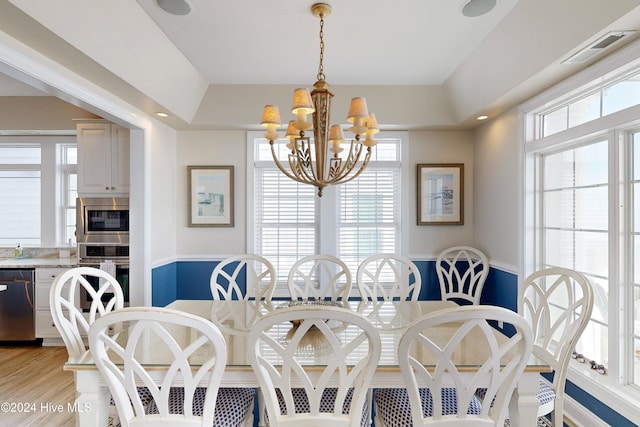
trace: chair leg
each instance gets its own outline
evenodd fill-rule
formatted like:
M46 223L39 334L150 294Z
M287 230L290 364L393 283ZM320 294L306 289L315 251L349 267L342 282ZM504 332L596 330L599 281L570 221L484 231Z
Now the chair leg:
M563 406L564 396L563 394L559 396L557 394L554 404L554 409L551 415L551 419L554 427L556 426L563 427Z
M367 396L366 399L367 399L369 403L368 420L368 425L372 427L373 421L372 417L373 405L373 389L369 388L367 392Z
M263 397L260 388L257 389L258 407L258 426L261 427L266 427L265 412L266 409Z

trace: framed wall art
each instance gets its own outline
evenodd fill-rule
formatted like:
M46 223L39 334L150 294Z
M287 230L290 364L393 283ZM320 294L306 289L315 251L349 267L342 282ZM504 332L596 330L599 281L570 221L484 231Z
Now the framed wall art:
M417 164L417 186L418 190L417 211L417 225L463 225L464 221L464 164Z
M189 220L189 227L234 227L234 166L188 166Z

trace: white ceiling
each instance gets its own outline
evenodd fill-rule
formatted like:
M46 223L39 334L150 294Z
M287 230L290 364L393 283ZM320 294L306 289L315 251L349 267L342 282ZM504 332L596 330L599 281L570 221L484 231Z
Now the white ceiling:
M311 87L316 78L319 53L319 20L310 13L311 0L237 0L233 1L187 0L193 11L187 16L174 16L160 9L155 0L112 0L104 2L80 0L6 0L0 6L0 30L32 47L88 79L97 82L149 114L161 109L172 114L167 123L178 129L246 128L257 123L262 104L276 102L287 104L291 86ZM374 100L386 114L377 114L382 127L421 128L469 128L474 126L476 114L496 115L589 64L560 64L565 58L609 31L640 30L640 0L499 0L491 13L471 19L461 15L461 8L470 0L335 0L324 27L325 48L324 69L327 80L341 96L358 94ZM0 73L0 96L16 96L17 92ZM611 48L610 52L637 37L637 33ZM33 89L21 85L27 95L33 95ZM386 99L394 108L384 111ZM409 111L396 111L404 103Z
M493 11L479 18L468 18L462 15L461 8L467 0L351 0L334 2L331 14L325 18L324 33L325 48L324 65L327 81L334 85L441 85L496 27L518 0L498 1ZM189 0L193 11L187 16L172 15L161 9L155 0L136 0L151 18L210 84L313 84L319 61L319 19L313 16L310 9L311 1L290 0L268 1L233 1Z

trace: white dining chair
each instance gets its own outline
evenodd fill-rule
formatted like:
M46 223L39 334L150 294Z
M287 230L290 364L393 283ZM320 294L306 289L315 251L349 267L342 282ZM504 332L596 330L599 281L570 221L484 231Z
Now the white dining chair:
M108 272L92 267L78 267L67 270L56 277L53 282L50 291L50 306L53 322L62 338L68 353L69 361L77 360L87 353L88 347L87 339L90 326L99 318L113 311L122 309L124 305L124 298L122 289L118 281ZM147 388L141 387L137 390L142 401L146 406L152 400ZM89 311L85 313L81 308L80 298L85 294L82 290L86 291L86 299L90 297L91 303ZM118 425L118 418L113 410L110 414L114 425ZM97 282L98 288L94 288L91 282ZM114 404L113 399L111 403L112 409Z
M352 286L352 275L347 265L341 260L334 256L323 254L316 254L303 257L293 264L288 275L288 284L290 295L292 300L348 300Z
M124 305L124 298L121 286L113 276L107 272L93 267L78 267L67 270L55 278L50 289L50 308L53 321L62 338L68 353L70 360L76 359L84 355L88 349L85 341L90 325L99 317L114 310L122 309ZM83 313L80 305L81 289L86 290L86 294L91 300L91 305L88 313ZM94 288L89 280L96 279L98 283L98 290Z
M406 389L378 389L374 394L374 403L376 412L375 427L395 426L395 427L444 425L451 426L500 426L504 424L505 412L513 392L532 352L533 337L531 328L524 318L505 308L489 306L466 306L439 310L423 316L408 325L398 343L398 360ZM479 362L471 381L464 381L466 364L459 371L457 357L463 357L471 351ZM499 340L489 321L503 322L515 327L515 333L510 337L504 336L504 340ZM482 402L476 396L476 389L483 384L487 391ZM440 332L444 327L447 333ZM432 360L431 364L423 361Z
M553 267L534 272L525 279L522 286L522 296L519 309L521 314L530 322L534 336L533 354L540 358L550 365L554 372L552 383L541 377L538 398L540 402L538 413L539 418L552 413L552 425L563 427L564 391L569 363L577 342L588 324L593 308L594 297L591 283L583 274L571 269Z
M264 397L266 408L266 419L269 426L292 427L330 426L335 427L366 427L369 423L368 388L380 357L381 345L379 334L371 323L362 315L343 308L328 306L294 306L269 313L256 323L248 338L248 356Z
M436 262L436 270L441 292L441 299L465 303L479 304L484 285L489 272L489 263L485 254L479 250L468 246L456 246L443 250L438 256Z
M214 324L202 317L180 311L157 307L133 307L112 312L95 321L89 331L89 344L93 359L109 387L118 410L122 427L144 426L153 427L163 425L175 427L198 426L202 427L253 426L253 389L223 389L219 387L227 359L227 348L223 335ZM147 409L139 397L136 384L143 384L150 392L153 398ZM150 343L153 347L153 357L158 358L147 367L144 357L150 354L141 350ZM114 335L108 332L112 327L126 324L126 337L122 333ZM158 369L157 364L167 364L166 369ZM233 390L229 394L223 390Z
M362 300L384 301L403 300L418 300L422 284L421 274L417 266L409 259L398 255L382 253L370 256L361 262L356 272L356 283Z
M214 300L245 300L254 299L259 302L260 306L255 306L255 310L249 316L259 315L259 309L263 301L267 304L271 301L276 285L276 272L271 262L261 256L253 254L242 254L226 258L217 264L210 277L210 288ZM240 312L218 313L217 306L212 305L212 315L218 320L224 320L220 323L232 321L235 326L246 320L247 313ZM260 391L258 393L259 409L264 407ZM244 290L240 282L244 276Z
M214 300L229 300L233 299L244 300L251 298L260 300L263 299L270 300L275 289L276 281L276 271L272 264L265 258L261 256L253 254L243 254L226 258L218 263L212 272L210 279L210 286L212 295ZM239 279L244 278L244 291Z

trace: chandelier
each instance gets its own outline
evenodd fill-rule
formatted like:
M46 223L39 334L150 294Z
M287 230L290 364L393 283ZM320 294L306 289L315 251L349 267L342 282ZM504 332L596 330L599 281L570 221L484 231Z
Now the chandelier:
M379 131L375 115L368 112L365 98L359 97L352 99L347 118L352 125L348 130L355 135L351 142L347 153L340 145L345 139L342 127L336 124L330 126L330 109L332 94L326 81L323 68L324 46L323 32L324 18L331 13L331 5L319 2L311 7L312 14L320 19L320 58L316 82L312 91L302 88L295 89L291 112L296 115L296 120L290 120L285 136L290 139L286 147L292 151L288 155L289 168L285 168L279 160L274 143L280 137L276 131L281 125L279 109L276 105L265 105L261 123L268 131L263 135L269 141L273 158L278 168L288 177L298 182L315 186L318 190L318 196L322 196L323 188L329 185L341 184L352 180L362 173L370 160L372 146L376 145L373 135ZM313 127L313 141L304 133ZM312 114L312 123L307 121L307 114ZM361 141L362 134L366 138Z

